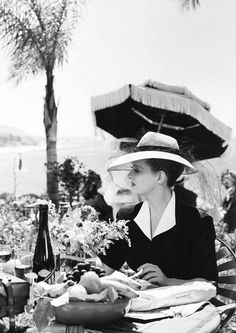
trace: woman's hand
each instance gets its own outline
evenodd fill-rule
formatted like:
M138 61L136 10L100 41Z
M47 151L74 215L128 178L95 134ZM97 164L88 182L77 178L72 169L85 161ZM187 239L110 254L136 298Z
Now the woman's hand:
M150 282L151 283L156 284L160 286L166 286L181 285L188 282L199 281L207 281L206 279L200 278L191 279L187 280L174 278L168 278L162 271L158 266L150 263L145 263L138 268L138 272L135 275L142 279L143 279ZM236 230L235 232L235 238L236 236ZM211 283L215 284L213 281Z
M140 275L139 273L139 278L149 281L150 283L157 284L161 286L165 286L169 284L169 280L158 266L150 263L145 263L138 268L138 271L141 271Z

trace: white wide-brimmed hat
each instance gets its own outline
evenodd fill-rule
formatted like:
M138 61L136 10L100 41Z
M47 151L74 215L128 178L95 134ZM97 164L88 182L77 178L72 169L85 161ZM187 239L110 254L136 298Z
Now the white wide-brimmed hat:
M177 140L170 136L159 133L153 132L147 132L140 140L137 145L136 151L124 155L119 157L112 161L108 167L108 171L117 171L127 169L130 165L130 163L138 160L149 159L161 159L173 161L182 164L185 168L184 173L189 174L197 172L197 171L191 163L180 155L180 151L179 146Z

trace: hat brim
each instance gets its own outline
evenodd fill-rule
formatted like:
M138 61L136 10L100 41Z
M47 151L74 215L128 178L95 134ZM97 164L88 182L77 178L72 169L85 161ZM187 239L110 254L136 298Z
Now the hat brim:
M123 155L117 158L113 161L112 161L108 167L108 171L120 171L122 170L121 166L125 166L125 165L135 161L147 159L161 159L173 161L181 164L185 167L184 174L190 174L195 173L198 171L197 170L192 164L182 157L176 154L160 151L141 151L139 152L135 152L128 154Z

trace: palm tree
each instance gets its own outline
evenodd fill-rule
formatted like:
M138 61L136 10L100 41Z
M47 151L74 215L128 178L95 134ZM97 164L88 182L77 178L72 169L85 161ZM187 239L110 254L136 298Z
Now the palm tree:
M58 106L55 101L54 90L54 70L56 66L61 65L67 60L67 51L72 38L72 32L75 28L81 13L85 0L0 0L0 38L10 57L11 65L9 72L9 79L13 79L17 84L24 78L44 72L46 75L46 90L44 102L44 122L46 138L47 166L47 190L49 197L54 203L58 203L58 183L56 174L53 169L57 164L57 116Z

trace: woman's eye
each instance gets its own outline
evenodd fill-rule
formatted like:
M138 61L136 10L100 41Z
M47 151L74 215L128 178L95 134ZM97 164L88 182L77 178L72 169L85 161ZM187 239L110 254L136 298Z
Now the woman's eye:
M140 170L136 168L132 168L132 171L135 173L139 173L140 171Z

